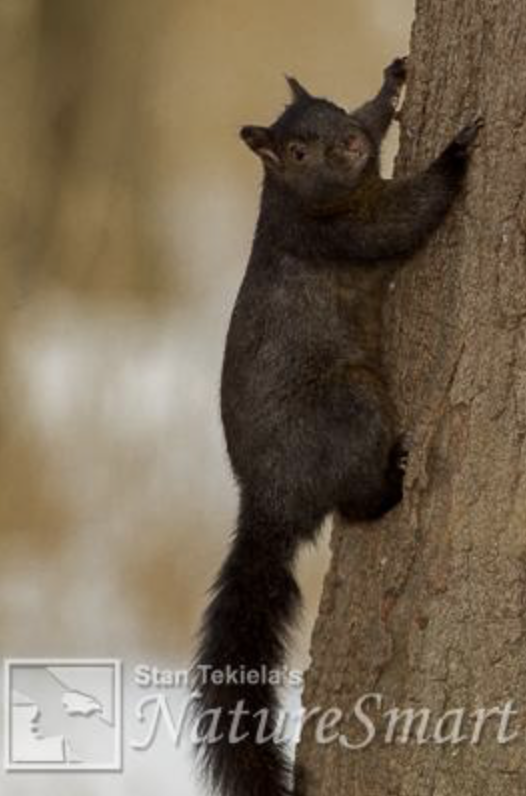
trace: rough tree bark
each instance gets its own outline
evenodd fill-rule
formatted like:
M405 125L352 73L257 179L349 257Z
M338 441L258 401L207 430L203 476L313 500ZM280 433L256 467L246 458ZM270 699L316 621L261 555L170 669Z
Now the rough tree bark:
M334 553L312 642L312 663L305 690L305 706L336 707L349 712L357 699L371 691L384 695L381 710L369 702L365 709L383 733L382 711L393 706L429 708L436 718L455 708L501 707L511 699L520 713L509 725L520 737L506 745L497 743L498 716L489 721L479 744L386 744L381 736L362 751L349 751L336 742L324 745L314 739L315 722L307 724L298 757L309 770L307 796L454 796L523 794L526 777L526 299L526 4L519 0L418 0L412 37L408 91L403 116L400 171L409 172L425 164L463 123L482 113L487 123L473 161L465 196L424 251L396 275L387 313L388 361L404 427L414 435L404 505L372 528L335 526L332 543ZM363 741L365 733L355 721L343 725L347 736ZM469 720L463 726L469 733L475 728Z

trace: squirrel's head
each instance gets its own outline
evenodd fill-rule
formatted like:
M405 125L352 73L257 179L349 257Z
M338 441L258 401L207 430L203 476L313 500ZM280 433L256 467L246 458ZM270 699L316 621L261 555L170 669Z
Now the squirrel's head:
M292 102L271 127L247 126L241 129L241 138L260 158L266 171L296 195L310 212L324 213L344 207L350 195L377 156L376 146L365 130L359 126L350 114L328 100L314 97L293 78L287 78L293 97Z

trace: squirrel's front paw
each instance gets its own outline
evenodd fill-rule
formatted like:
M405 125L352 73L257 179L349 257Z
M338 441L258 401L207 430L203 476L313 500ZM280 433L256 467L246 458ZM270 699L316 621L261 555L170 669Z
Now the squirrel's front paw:
M484 125L484 120L480 117L473 122L465 126L455 137L448 147L448 153L453 156L459 159L465 159L469 153L469 149L476 139L479 131Z
M402 86L405 82L407 77L407 57L399 57L394 60L384 71L385 78L393 81L397 84Z

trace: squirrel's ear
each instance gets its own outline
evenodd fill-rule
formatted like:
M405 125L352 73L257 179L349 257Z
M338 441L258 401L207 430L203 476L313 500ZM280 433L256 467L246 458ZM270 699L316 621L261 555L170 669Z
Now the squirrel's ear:
M271 133L268 128L255 126L244 126L240 132L240 136L250 149L262 159L266 164L276 166L280 164L280 160L275 150L275 146L272 137Z
M302 100L309 99L313 97L295 78L290 76L285 76L292 94L292 97L295 102Z

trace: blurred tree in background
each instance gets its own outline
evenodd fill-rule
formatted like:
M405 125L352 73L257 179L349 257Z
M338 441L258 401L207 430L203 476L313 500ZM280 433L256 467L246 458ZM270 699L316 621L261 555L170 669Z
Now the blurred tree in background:
M153 0L148 5L121 0L106 3L101 0L17 0L0 6L0 32L6 84L1 98L3 144L0 165L5 178L2 196L3 240L8 241L11 277L22 292L43 285L57 284L82 293L113 294L152 292L161 285L162 258L152 231L155 193L155 118L148 111L148 85L155 72L156 27L164 25L169 5L165 0Z

